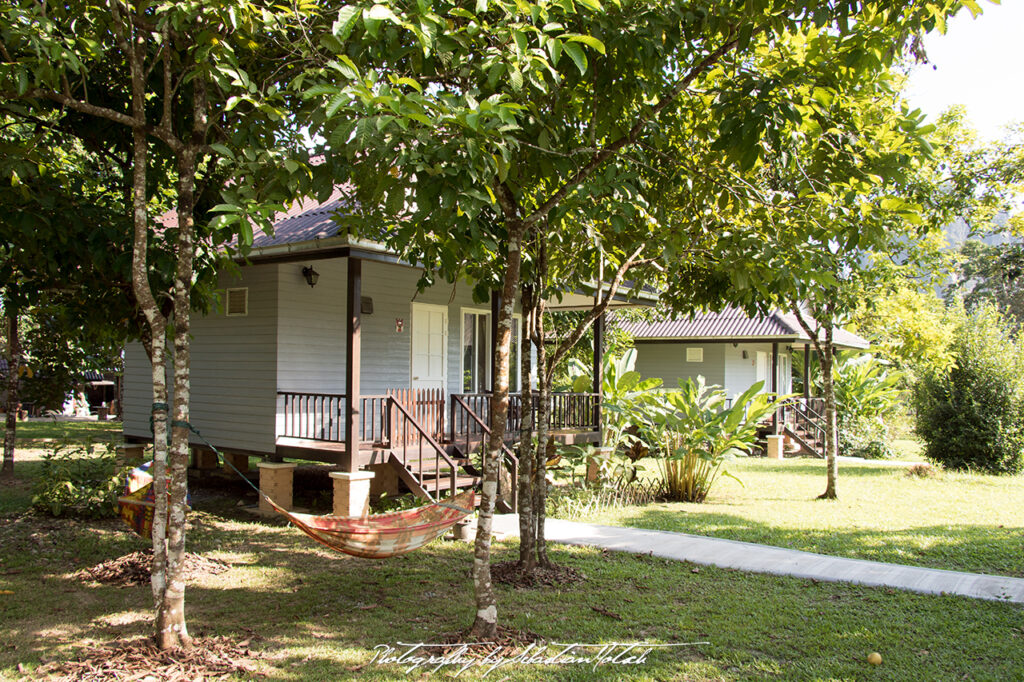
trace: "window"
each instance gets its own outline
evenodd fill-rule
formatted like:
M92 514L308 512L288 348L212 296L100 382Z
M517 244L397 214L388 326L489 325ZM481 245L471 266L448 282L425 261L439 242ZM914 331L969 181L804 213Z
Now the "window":
M462 309L462 389L464 393L483 393L491 390L492 347L490 342L491 334L491 315L487 312ZM515 315L513 321L510 354L510 367L509 390L514 393L521 391L521 350L520 346L521 332L521 316Z
M462 370L463 384L462 388L464 393L478 393L483 392L489 388L489 378L490 360L489 356L490 316L487 312L463 311L462 336Z
M686 362L700 363L703 362L703 348L697 347L690 347L686 349Z
M225 312L226 316L247 316L247 288L232 288L226 290Z

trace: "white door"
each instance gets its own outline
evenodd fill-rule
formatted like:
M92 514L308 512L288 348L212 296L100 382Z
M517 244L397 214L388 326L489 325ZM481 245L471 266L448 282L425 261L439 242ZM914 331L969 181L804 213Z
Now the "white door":
M792 374L790 366L791 357L789 352L783 351L779 357L779 369L778 394L787 394L791 392L792 388Z
M763 381L764 385L761 391L771 391L769 378L770 374L769 353L757 350L756 355L756 367L755 382L759 382Z
M446 388L447 369L448 312L445 306L413 303L412 307L411 378L411 388Z

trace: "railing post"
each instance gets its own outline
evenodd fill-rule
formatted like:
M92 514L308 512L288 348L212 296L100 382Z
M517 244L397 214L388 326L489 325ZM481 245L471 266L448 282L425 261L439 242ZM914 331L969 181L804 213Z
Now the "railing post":
M347 348L346 385L347 383L346 426L345 443L348 456L348 472L358 471L360 438L359 426L361 368L361 259L349 257L347 265Z

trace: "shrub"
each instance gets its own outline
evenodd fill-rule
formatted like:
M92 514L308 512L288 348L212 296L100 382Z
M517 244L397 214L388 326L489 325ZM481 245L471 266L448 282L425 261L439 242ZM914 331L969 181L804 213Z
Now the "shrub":
M36 509L55 516L69 516L83 518L96 518L116 516L117 499L123 489L125 479L132 466L119 461L116 447L112 442L100 445L64 442L55 446L52 451L44 455L41 474L34 487L33 505Z
M680 380L680 391L660 394L661 403L651 410L654 432L660 451L659 463L669 499L690 502L703 502L718 475L731 475L723 468L726 461L750 451L756 439L758 423L775 411L775 394L759 394L764 382L758 382L735 400L731 407L726 407L726 393L717 387L706 387L701 376L698 381Z
M862 457L866 459L883 459L895 457L895 453L889 445L889 430L885 421L880 418L868 418L852 419L845 415L840 425L839 436L839 450L840 454L849 456Z
M947 370L928 373L916 385L914 393L918 433L926 443L925 454L928 459L953 469L973 469L1000 474L1020 472L1024 464L1024 355L1020 344L1012 339L1004 319L993 307L985 306L973 311L969 316L961 315L950 346L954 364Z

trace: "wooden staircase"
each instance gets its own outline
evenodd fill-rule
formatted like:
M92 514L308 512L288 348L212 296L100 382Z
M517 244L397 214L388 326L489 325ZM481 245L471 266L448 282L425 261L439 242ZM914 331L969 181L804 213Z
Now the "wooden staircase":
M825 458L825 418L816 408L817 404L810 404L802 400L797 400L780 407L778 415L779 419L779 432L787 437L797 445L797 454L821 458ZM765 436L774 432L773 426L769 423L765 423L759 430L757 444L766 451L767 442Z

